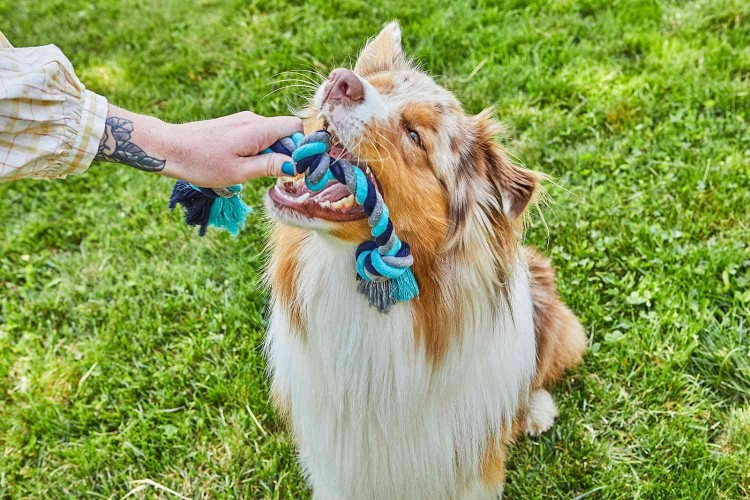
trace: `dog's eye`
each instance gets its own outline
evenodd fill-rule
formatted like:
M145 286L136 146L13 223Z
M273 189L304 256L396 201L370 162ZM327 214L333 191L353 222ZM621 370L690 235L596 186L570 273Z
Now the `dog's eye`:
M410 137L415 143L421 147L422 146L422 142L420 137L418 133L412 130L408 129L407 128L407 132L408 132Z

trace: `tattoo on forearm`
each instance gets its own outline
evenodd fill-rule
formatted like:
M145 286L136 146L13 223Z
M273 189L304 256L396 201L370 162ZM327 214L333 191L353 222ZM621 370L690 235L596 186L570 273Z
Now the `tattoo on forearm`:
M95 159L104 161L115 162L131 166L146 172L161 172L164 168L166 161L149 155L142 149L130 140L133 130L133 121L113 116L106 119L104 133Z

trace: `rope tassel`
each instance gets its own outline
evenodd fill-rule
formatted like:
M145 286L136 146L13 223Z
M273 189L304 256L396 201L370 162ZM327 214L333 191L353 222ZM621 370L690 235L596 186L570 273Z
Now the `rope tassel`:
M246 219L251 210L242 200L239 194L242 189L240 185L214 189L197 187L185 181L179 180L174 186L169 203L169 209L173 210L178 204L183 206L185 210L185 220L188 225L199 227L199 236L204 236L209 226L228 230L232 236L236 236L245 225Z

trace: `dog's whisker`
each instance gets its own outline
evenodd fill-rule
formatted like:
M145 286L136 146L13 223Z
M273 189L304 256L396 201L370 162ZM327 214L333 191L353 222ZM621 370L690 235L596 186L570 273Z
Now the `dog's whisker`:
M263 96L260 100L262 101L269 97L270 96L278 92L286 90L293 88L308 88L302 85L295 85L291 84L293 85L287 85L274 90L270 92Z
M322 78L327 80L327 77L322 74L317 70L315 65L309 62L304 58L301 56L297 55L296 58L301 61L303 66L309 69L306 70L316 74ZM298 70L301 71L303 70Z
M317 87L314 83L307 80L296 78L284 78L286 79L282 79L274 80L269 83L274 84L289 82L294 82L304 84L310 87L314 87L317 88Z
M327 77L320 73L320 72L308 70L292 70L290 72L302 75L307 75L312 81L316 81L320 83L327 80ZM313 76L318 77L313 79Z
M308 74L293 70L278 72L267 79L282 77L295 77L306 81L311 84L317 85L322 82L319 79L315 78Z

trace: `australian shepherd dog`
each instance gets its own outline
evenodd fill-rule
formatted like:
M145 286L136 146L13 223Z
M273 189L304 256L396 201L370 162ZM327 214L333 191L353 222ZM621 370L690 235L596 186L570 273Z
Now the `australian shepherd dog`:
M321 192L310 192L300 178L281 178L266 196L267 211L273 223L268 281L273 292L266 347L274 403L293 433L301 466L317 500L389 499L482 499L502 496L507 447L522 431L536 436L550 428L558 412L547 388L580 362L588 342L580 322L559 298L551 263L534 249L522 245L525 213L537 194L541 174L514 165L496 139L499 127L488 110L474 116L466 114L456 98L413 64L402 52L400 27L392 22L364 47L353 70L336 68L313 96L306 132L326 127L335 140L330 154L356 163L373 180L389 208L395 231L411 247L420 295L411 301L397 303L387 314L379 311L357 290L355 246L371 237L365 213L343 185L333 182Z

